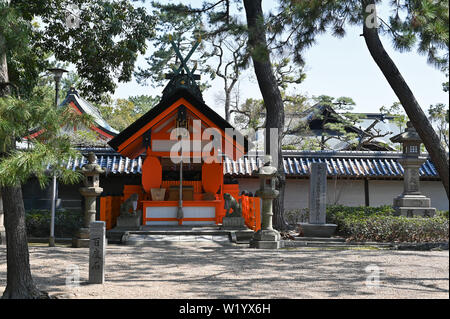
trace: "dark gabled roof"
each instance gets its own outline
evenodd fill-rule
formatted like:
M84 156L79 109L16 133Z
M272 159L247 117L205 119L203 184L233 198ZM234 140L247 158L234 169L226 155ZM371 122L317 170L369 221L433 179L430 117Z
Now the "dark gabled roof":
M194 95L188 90L184 88L179 88L169 96L163 99L154 107L108 142L111 147L117 151L119 146L162 112L181 98L185 99L221 129L225 131L226 128L230 128L234 129L234 127L208 106L201 100ZM244 136L244 149L247 153L249 144L248 140ZM235 133L239 135L239 131ZM237 141L242 140L238 138Z
M344 122L343 118L346 114L341 114L336 112L330 105L322 104L317 103L312 107L304 112L306 120L308 121L310 129L316 133L321 132L326 132L329 134L336 134L336 132L324 128L325 120L322 116L326 115L328 112L327 121L335 123ZM346 125L344 129L348 132L353 132L359 135L365 133L360 129L354 126Z
M66 97L64 101L59 106L63 106L70 103L74 103L77 108L81 113L85 113L90 115L94 118L95 126L103 131L107 134L111 136L116 136L120 132L113 128L105 121L96 108L87 101L80 97L77 91L72 87L68 92Z

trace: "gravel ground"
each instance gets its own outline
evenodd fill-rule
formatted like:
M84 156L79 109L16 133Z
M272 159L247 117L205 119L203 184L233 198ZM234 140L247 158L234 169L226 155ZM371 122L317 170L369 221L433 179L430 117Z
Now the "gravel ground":
M282 249L277 251L244 248L222 243L203 242L191 243L174 242L166 244L158 243L151 247L141 247L108 245L106 259L106 283L102 285L88 285L88 248L77 249L66 247L49 247L30 245L30 258L33 276L40 289L60 298L209 298L406 298L449 298L449 251L399 251L366 249L338 250L303 248ZM6 283L6 250L3 245L0 249L0 294L4 290ZM79 269L80 285L72 287L66 285L66 278L71 266ZM376 275L379 269L379 286L367 286L367 279L370 274Z

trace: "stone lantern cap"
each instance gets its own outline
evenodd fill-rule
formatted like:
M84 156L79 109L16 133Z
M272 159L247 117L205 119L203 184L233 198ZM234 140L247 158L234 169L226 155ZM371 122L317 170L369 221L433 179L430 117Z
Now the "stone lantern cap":
M264 165L263 166L259 168L258 173L261 177L274 177L278 172L277 168L271 166L272 162L272 158L270 155L266 155L263 157L263 161Z
M422 140L410 121L407 122L407 127L404 132L397 135L391 138L390 140L395 143L403 143L407 142L411 143L422 143Z
M101 174L105 172L97 162L97 158L94 152L89 152L87 156L88 160L88 163L83 165L80 170L84 175L88 175Z

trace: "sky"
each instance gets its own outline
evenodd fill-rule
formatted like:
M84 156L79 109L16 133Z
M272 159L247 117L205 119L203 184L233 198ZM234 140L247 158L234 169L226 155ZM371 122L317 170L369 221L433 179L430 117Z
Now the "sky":
M354 112L379 112L379 108L383 106L389 106L398 100L381 72L371 57L361 33L361 28L355 27L349 27L345 37L340 39L327 34L318 37L316 44L304 52L306 78L304 82L288 91L310 96L327 95L335 97L347 96L352 98L356 104ZM390 38L385 37L381 39L386 50L394 61L423 109L427 110L430 105L438 103L447 103L449 94L442 91L442 83L446 80L443 73L427 63L426 56L418 55L415 50L405 53L401 53L393 49ZM114 98L125 98L142 94L151 95L160 95L163 87L153 88L149 86L141 86L134 80L128 83L119 83ZM241 103L247 98L261 98L261 94L253 73L252 67L244 75L240 85ZM211 82L211 88L204 92L205 102L224 118L224 111L216 97L223 87L221 79ZM276 7L276 0L263 0L263 7L265 15ZM146 67L144 56L139 56L137 66ZM378 9L380 17L387 16L386 7L382 7ZM201 1L195 0L191 1L175 1L173 2L191 3L198 6Z

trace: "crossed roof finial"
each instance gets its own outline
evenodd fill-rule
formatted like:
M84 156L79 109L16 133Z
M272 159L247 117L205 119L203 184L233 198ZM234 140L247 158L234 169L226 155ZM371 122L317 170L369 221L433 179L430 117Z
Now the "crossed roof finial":
M186 57L186 58L183 57L181 53L179 48L173 40L173 39L172 35L169 35L169 39L172 46L177 56L180 60L181 61L181 65L171 74L167 74L166 77L167 79L171 79L178 75L184 70L188 76L195 80L200 80L200 75L198 75L194 74L195 71L197 67L197 62L195 65L192 71L191 71L187 65L187 63L201 42L201 38L199 35L199 37L190 51Z
M196 62L192 70L188 67L187 63L201 42L201 38L199 36L195 43L185 58L182 55L179 47L173 40L173 38L170 34L169 39L171 44L177 56L181 63L177 68L172 71L174 72L166 75L166 79L171 79L163 91L162 100L170 96L179 89L183 89L187 90L194 95L203 102L203 99L201 91L197 85L196 81L200 80L200 75L194 73L197 68L197 64Z

